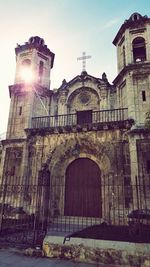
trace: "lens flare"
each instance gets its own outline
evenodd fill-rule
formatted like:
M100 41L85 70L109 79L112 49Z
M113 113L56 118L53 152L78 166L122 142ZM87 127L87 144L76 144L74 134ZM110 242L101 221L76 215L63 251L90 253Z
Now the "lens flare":
M25 67L21 69L20 74L21 77L23 81L27 83L31 83L33 80L33 74L30 68L26 67Z

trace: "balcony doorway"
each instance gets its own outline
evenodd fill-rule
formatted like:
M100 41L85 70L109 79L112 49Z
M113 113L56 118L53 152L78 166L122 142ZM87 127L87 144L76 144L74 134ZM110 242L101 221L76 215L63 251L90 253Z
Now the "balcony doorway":
M83 124L92 123L92 110L85 110L83 111L77 111L77 124L82 125Z

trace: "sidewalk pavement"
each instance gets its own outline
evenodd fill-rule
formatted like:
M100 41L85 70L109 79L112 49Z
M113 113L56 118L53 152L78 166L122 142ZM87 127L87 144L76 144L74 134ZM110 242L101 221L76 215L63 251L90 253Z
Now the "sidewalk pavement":
M106 267L106 265L99 265L84 263L75 263L71 261L66 261L57 259L43 258L38 258L26 256L20 251L12 248L0 248L0 267L44 267L42 266L47 267Z

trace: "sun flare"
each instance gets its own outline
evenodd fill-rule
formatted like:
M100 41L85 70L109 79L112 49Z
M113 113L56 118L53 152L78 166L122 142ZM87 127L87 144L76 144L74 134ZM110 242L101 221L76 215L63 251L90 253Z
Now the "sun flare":
M21 77L23 81L27 83L31 83L33 80L33 73L30 68L26 67L25 67L21 69L20 74Z

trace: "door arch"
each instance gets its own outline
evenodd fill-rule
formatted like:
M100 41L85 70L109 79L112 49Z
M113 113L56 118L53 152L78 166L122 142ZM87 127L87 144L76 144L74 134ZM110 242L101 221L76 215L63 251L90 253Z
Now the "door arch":
M97 164L92 160L88 158L80 158L75 160L68 166L66 171L65 190L65 200L64 215L67 216L92 217L102 217L102 212L101 189L101 175L100 170Z

